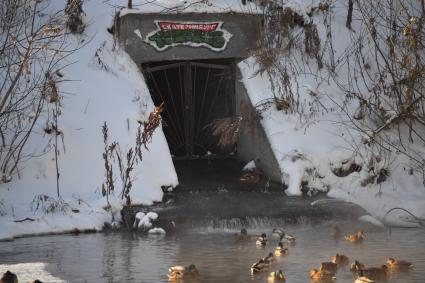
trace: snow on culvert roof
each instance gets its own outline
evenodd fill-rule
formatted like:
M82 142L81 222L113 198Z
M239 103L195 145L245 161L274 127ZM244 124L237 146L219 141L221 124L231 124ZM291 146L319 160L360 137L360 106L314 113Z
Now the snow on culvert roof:
M123 8L120 14L123 15L136 13L162 13L166 14L189 13L231 13L229 12L252 14L258 14L262 13L262 8L254 3L254 1L246 1L245 6L241 0L133 0L133 9L127 9L127 0L110 0L108 4Z

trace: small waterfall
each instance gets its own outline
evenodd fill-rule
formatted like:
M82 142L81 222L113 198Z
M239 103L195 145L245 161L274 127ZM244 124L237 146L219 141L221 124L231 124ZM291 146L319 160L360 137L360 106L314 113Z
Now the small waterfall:
M245 217L224 219L220 218L214 218L208 219L203 222L198 222L192 223L192 228L198 228L202 231L214 232L215 231L219 232L223 231L228 232L239 232L243 228L250 230L256 231L267 230L274 228L280 227L284 227L288 225L307 225L311 224L311 218L303 216L292 218L262 217Z

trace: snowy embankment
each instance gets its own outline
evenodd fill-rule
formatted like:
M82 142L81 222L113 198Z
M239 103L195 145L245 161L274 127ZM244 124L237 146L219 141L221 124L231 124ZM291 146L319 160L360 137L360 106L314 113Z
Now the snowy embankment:
M299 53L295 53L296 64L304 64L297 76L297 81L292 81L293 92L299 94L299 100L305 106L316 107L318 100L321 104L310 117L296 113L287 113L283 110L278 110L274 104L261 108L261 123L265 131L284 177L283 182L288 185L287 195L313 194L320 191L325 192L330 197L355 203L363 207L379 221L394 225L410 227L418 225L415 216L425 220L425 191L422 174L414 171L409 159L395 151L383 156L373 156L375 172L383 168L391 173L381 180L375 176L370 178L369 152L363 151L358 144L362 144L364 137L347 122L349 117L339 106L344 104L345 95L330 77L325 68L319 69L314 59L304 59ZM274 94L272 83L273 79L265 72L259 72L260 64L252 57L239 64L245 86L253 106L264 105L264 101L273 101ZM362 27L353 21L353 26L357 33L349 31L345 26L347 11L346 1L336 1L332 16L332 35L335 40L333 50L336 58L343 58L345 52L349 52L352 45L353 34L359 34ZM299 1L289 1L286 5L309 21L315 23L323 44L327 31L325 25L330 19L325 20L320 12L311 13L311 3L303 4ZM348 76L351 66L343 65L337 69L337 76L341 81ZM358 104L351 102L351 113L355 112ZM415 150L422 151L421 142L417 141ZM389 136L398 134L388 130ZM377 69L370 62L372 71ZM299 33L300 29L295 28L294 33ZM326 61L327 52L324 52L324 61ZM401 208L408 211L397 209L390 212L394 208ZM313 1L317 6L320 1Z
M19 173L11 182L0 184L0 239L5 239L32 234L62 232L77 230L101 230L105 222L111 222L111 213L105 211L106 200L102 195L101 185L106 176L102 156L104 148L101 126L106 120L109 130L109 141L118 141L123 152L134 143L138 121L147 119L154 106L141 73L138 68L125 53L114 47L113 37L105 30L111 26L115 11L111 6L95 1L84 1L84 8L87 26L82 36L69 36L69 45L81 47L63 63L68 65L62 71L65 81L58 86L64 96L62 100L63 108L59 123L64 135L64 149L59 156L60 192L67 206L64 211L57 211L53 213L44 213L43 209L56 200L56 171L54 159L54 151L50 148L45 149L47 139L42 128L46 127L41 123L37 125L31 140L26 148L27 152L42 156L38 158L31 158L24 163ZM149 204L162 199L161 186L176 186L178 182L166 140L161 128L156 130L148 150L143 150L143 161L135 168L131 198L133 203ZM49 1L50 9L58 11L64 8L67 1ZM120 209L122 200L113 198L111 202L114 209ZM51 199L40 197L34 202L35 196L48 195ZM114 194L119 195L119 187Z

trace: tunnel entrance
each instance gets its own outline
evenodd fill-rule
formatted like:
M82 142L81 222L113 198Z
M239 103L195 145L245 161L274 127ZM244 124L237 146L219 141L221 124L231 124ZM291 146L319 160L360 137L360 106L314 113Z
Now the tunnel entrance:
M198 159L203 157L220 156L227 156L236 150L235 145L223 146L219 144L219 137L213 134L214 124L218 119L235 117L235 65L233 60L206 60L204 61L190 61L147 63L142 66L148 87L155 105L157 106L164 102L165 109L162 114L163 128L171 153L175 159Z

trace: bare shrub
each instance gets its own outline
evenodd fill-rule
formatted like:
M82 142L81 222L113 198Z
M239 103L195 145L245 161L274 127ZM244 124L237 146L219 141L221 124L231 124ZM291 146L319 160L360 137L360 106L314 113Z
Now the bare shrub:
M114 193L115 188L114 167L118 167L121 184L121 190L119 193L121 199L125 199L127 205L131 205L131 200L130 193L132 188L134 177L132 176L132 172L139 162L142 162L142 145L148 150L148 145L152 140L153 133L160 126L161 120L161 114L164 108L163 103L160 106L156 107L152 113L150 113L148 120L144 122L139 121L134 146L129 148L125 154L122 153L118 142L109 143L108 138L108 129L106 121L102 127L102 133L105 147L102 156L104 161L105 173L106 178L102 185L102 195L107 198L107 204L110 205L109 200L109 196Z
M84 12L82 8L83 4L83 0L67 0L67 6L66 4L65 12L67 16L67 27L70 31L71 33L76 34L80 34L84 33L85 25L83 21L82 16Z
M27 153L24 149L30 138L34 133L34 129L37 124L41 123L46 125L46 134L59 132L56 118L61 112L59 103L61 95L58 86L62 80L61 67L62 61L68 56L72 55L75 49L70 49L67 43L63 10L45 17L45 13L49 8L48 1L5 0L0 2L0 16L2 20L0 24L0 157L1 182L7 182L12 180L12 176L19 173L19 166L21 162L32 157L34 153Z
M43 194L39 194L34 197L32 202L31 205L31 210L35 213L39 211L46 214L60 212L66 213L70 211L72 211L71 210L68 204L61 199L58 200L49 196Z

